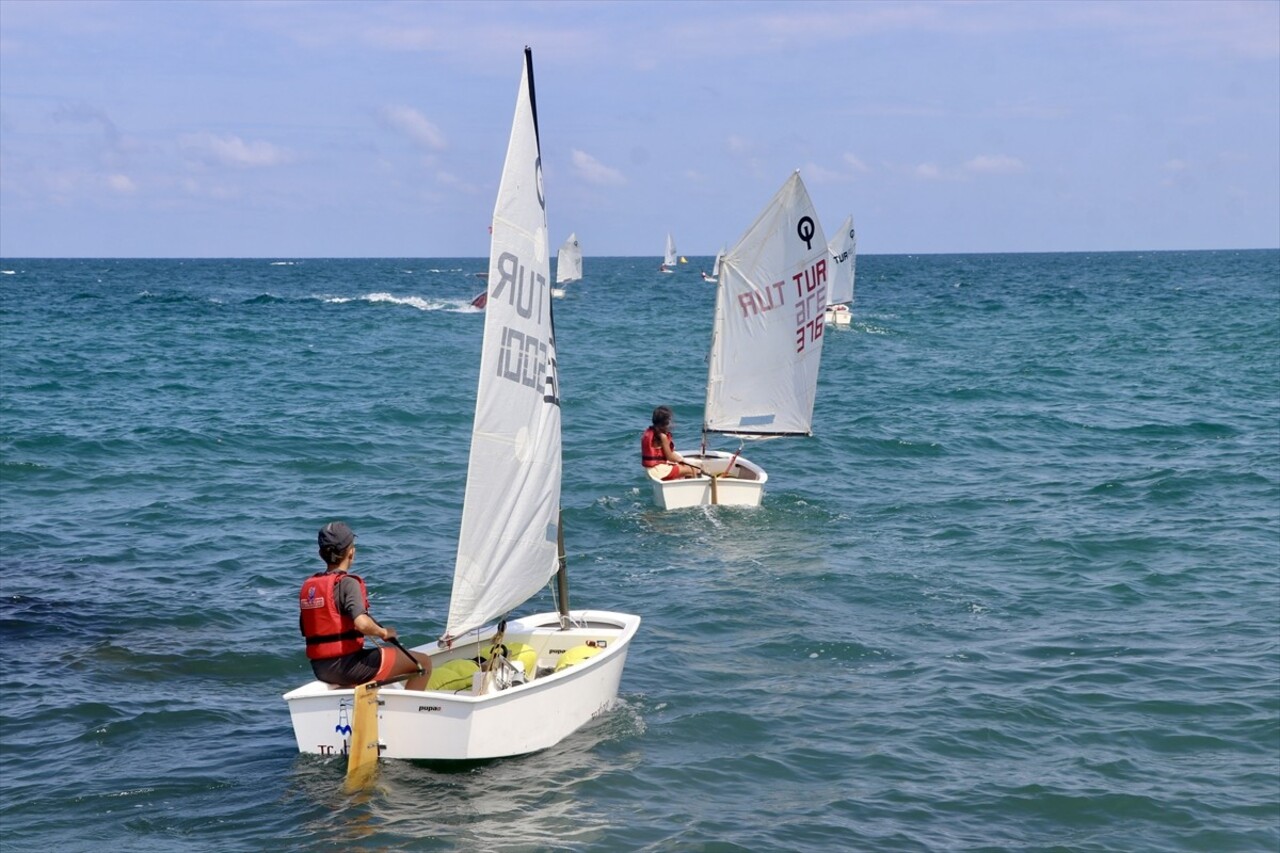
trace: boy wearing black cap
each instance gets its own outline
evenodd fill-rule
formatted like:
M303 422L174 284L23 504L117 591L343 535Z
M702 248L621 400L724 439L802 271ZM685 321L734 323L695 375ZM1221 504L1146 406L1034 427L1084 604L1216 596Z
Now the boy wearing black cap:
M346 687L416 672L421 662L423 672L407 680L406 689L425 690L431 670L431 659L421 654L416 663L401 649L391 646L364 646L365 635L389 641L397 636L395 628L379 625L368 613L368 595L364 579L348 572L355 557L355 533L343 521L333 521L321 528L318 534L319 553L328 568L304 580L300 594L300 629L306 640L306 651L317 680Z

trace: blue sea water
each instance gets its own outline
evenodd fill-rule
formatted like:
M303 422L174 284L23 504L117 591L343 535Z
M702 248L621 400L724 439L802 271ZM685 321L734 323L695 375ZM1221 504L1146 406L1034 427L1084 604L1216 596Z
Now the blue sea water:
M469 306L483 259L253 260L0 260L0 536L7 564L0 586L0 638L8 664L0 678L0 850L1163 851L1274 851L1280 847L1280 251L860 257L853 326L827 331L813 436L750 445L771 476L763 507L655 510L637 463L639 434L657 403L675 408L680 446L697 444L714 293L691 266L659 277L655 258L586 258L586 277L555 303L565 440L564 510L573 605L641 613L617 708L550 750L522 758L457 767L385 761L372 794L344 796L342 761L297 754L282 693L310 678L296 626L296 587L317 565L313 538L320 523L343 517L357 529L375 614L415 644L441 633L449 593L476 384L482 314Z

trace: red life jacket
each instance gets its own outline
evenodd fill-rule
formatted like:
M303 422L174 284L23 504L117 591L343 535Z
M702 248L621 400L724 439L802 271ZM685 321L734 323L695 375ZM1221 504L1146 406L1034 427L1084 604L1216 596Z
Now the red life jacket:
M660 464L666 464L668 460L664 457L660 437L653 426L646 429L642 437L641 453L642 465L647 468L655 467ZM672 448L674 451L674 443L672 439Z
M363 635L355 626L354 620L339 610L336 595L337 586L343 577L351 577L359 583L365 611L369 605L367 589L362 577L344 572L319 572L304 581L300 593L300 629L306 640L306 654L309 659L324 659L342 656L361 650L364 644Z

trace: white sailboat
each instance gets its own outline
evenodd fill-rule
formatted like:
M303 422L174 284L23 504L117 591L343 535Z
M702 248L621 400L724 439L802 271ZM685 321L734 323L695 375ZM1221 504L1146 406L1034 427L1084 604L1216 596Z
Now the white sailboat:
M713 504L754 506L759 504L768 476L762 467L735 453L706 450L707 435L715 432L752 440L810 433L822 344L830 262L825 237L799 172L794 172L722 261L717 292L700 453L685 454L685 461L705 472L695 478L653 482L654 503L665 509Z
M557 254L556 277L555 281L557 285L564 285L581 279L583 274L582 255L576 232L571 234L560 247ZM564 298L565 293L564 287L556 287L552 289L552 297Z
M828 324L839 325L850 325L852 316L850 305L853 301L856 258L856 237L852 215L849 215L834 238L828 246L832 262L831 281L829 292L829 303L825 311L825 320Z
M385 687L358 712L376 720L376 748L385 759L475 760L523 754L551 747L615 702L629 644L640 623L639 616L603 611L569 611L559 515L561 476L561 416L549 281L549 255L530 51L526 47L524 70L494 216L480 373L461 526L446 633L442 640L413 649L433 658L432 690L405 690L399 683ZM285 694L299 751L336 756L347 751L355 690L314 681ZM557 573L559 610L492 624L529 599ZM470 674L477 656L486 658L486 671ZM369 685L359 687L363 701Z
M710 275L704 272L702 273L702 277L705 282L712 283L718 283L721 263L725 252L723 247L715 257L712 271Z
M678 262L677 254L675 244L672 235L668 232L666 240L666 246L663 261L660 268L660 272L665 273L673 273Z

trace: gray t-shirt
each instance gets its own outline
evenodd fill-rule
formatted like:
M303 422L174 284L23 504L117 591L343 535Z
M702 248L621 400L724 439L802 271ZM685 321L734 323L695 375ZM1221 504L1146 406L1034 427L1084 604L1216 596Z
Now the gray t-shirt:
M343 576L336 585L335 594L339 612L354 620L357 616L367 613L359 582L350 576Z

